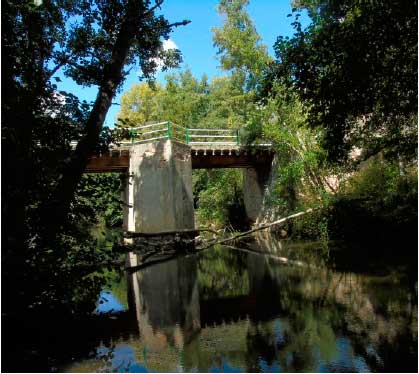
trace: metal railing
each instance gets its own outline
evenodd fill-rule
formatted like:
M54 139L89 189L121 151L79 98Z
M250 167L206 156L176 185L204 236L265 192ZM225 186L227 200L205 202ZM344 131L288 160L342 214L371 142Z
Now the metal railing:
M196 145L212 144L233 145L240 145L240 139L238 130L213 129L187 129L187 144Z
M127 132L122 137L123 139L120 144L138 144L165 139L170 139L192 145L204 145L208 144L221 145L241 145L239 130L228 129L209 129L185 128L169 121L157 123L122 129L120 129Z

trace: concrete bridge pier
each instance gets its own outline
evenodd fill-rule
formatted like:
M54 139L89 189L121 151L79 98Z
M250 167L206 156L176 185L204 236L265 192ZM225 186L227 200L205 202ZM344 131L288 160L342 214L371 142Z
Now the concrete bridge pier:
M258 166L257 168L249 167L243 170L243 197L248 221L252 223L258 223L262 213L264 196L270 181L271 173L271 163Z
M125 230L138 233L154 233L175 231L187 229L194 229L194 216L192 186L192 167L190 146L168 139L155 142L132 145L130 150L129 173L123 200L127 203L124 212L124 226Z

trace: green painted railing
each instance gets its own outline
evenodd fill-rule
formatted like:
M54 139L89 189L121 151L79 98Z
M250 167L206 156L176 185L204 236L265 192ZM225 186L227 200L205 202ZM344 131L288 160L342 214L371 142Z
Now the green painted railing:
M122 129L120 131L125 131L125 135L122 136L123 139L122 144L126 143L137 144L165 139L170 139L192 145L204 145L208 144L221 145L241 145L239 130L229 129L211 129L185 128L169 121L157 123Z

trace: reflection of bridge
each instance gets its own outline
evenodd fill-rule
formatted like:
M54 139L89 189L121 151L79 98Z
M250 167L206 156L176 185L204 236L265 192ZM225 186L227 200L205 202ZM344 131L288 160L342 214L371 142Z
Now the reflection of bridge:
M99 328L97 332L102 344L108 344L112 341L132 339L134 345L142 347L150 358L152 354L157 360L161 353L174 348L188 352L194 356L198 356L196 350L199 337L215 346L223 334L227 333L228 337L224 336L222 341L229 341L228 349L237 349L238 345L247 350L246 342L251 326L278 316L281 311L280 298L278 298L278 285L271 282L269 264L264 256L250 254L245 256L245 262L239 265L244 274L244 278L233 280L228 272L217 276L232 280L231 286L236 290L232 295L230 288L221 287L214 289L208 294L199 282L199 277L213 276L211 268L200 267L198 257L180 257L128 275L128 300L129 310L117 313L117 318L107 320L108 326ZM208 352L213 350L206 345L203 350Z
M244 197L247 215L250 221L256 220L261 206L264 190L269 178L272 160L274 155L269 145L242 146L238 130L204 129L187 129L169 122L154 124L120 130L124 139L118 146L113 146L107 154L96 155L90 158L86 171L99 173L110 172L128 172L130 177L126 187L123 199L126 203L124 226L127 231L148 233L189 229L194 229L194 220L192 186L192 169L231 168L244 168Z

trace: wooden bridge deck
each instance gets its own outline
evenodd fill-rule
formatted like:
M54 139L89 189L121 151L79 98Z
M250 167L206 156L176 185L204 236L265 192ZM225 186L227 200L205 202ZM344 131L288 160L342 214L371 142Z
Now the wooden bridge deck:
M191 145L191 149L192 169L199 169L228 168L239 168L256 167L272 163L274 153L269 146L262 146L244 147L235 145L209 146L201 145L199 146ZM110 151L106 154L96 155L90 158L85 172L94 173L119 172L125 172L129 169L130 155L130 146L124 146Z

